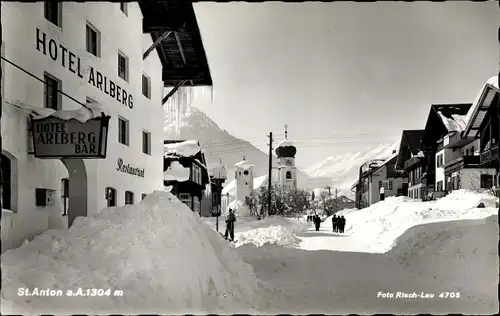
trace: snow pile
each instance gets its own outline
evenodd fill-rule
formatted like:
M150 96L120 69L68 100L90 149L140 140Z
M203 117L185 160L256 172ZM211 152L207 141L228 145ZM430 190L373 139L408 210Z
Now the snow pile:
M441 111L437 111L441 119L449 132L453 131L457 132L461 131L465 129L465 116L456 115L452 115L452 118L449 118L444 115L443 115Z
M163 173L164 179L166 181L177 181L181 182L188 181L190 177L190 169L183 166L177 161L172 161L170 165L167 170Z
M351 213L358 211L360 210L356 208L351 208L353 209L344 209L340 211L339 211L334 215L340 216L344 216ZM330 219L331 221L331 218Z
M253 244L259 247L267 243L282 246L291 246L296 244L301 240L295 235L304 231L312 225L304 218L285 218L277 216L273 216L271 217L267 217L259 221L248 221L241 226L239 232L236 233L235 238L237 241L236 246L238 247L245 244Z
M262 228L254 229L240 234L236 236L236 245L237 247L241 246L245 244L253 244L259 247L265 244L271 244L279 246L291 246L299 243L300 239L291 231L287 228L282 226L273 226Z
M2 282L2 314L137 314L156 313L161 314L218 313L251 312L251 307L256 305L256 292L260 285L250 266L242 262L237 254L218 234L202 223L198 216L192 212L172 194L155 190L139 204L105 209L90 218L78 217L69 230L49 230L18 249L8 250L1 256ZM62 290L64 294L69 290L75 292L79 289L107 289L123 291L123 295L100 297L69 297L65 295L53 297L21 296L17 294L19 288Z
M192 157L202 150L199 143L197 140L188 140L181 142L164 144L164 157L170 156L181 157Z
M465 210L477 207L481 202L488 208L495 208L498 198L490 194L486 193L479 193L469 190L461 189L453 191L449 194L442 198L434 202L434 208L446 209L461 210Z

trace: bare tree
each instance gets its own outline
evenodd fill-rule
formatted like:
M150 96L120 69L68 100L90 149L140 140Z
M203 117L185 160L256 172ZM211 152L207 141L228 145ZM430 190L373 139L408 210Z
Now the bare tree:
M479 169L468 169L472 171L464 174L463 170L457 172L461 183L467 182L470 183L470 188L472 191L486 193L493 195L497 195L496 194L497 189L496 189L493 184L494 183L493 178L496 176L486 169L483 168ZM490 183L482 183L481 175L490 175L492 178Z
M250 195L245 197L245 203L250 209L250 214L253 215L257 215L258 217L259 213L258 215L257 213L258 197L253 191Z

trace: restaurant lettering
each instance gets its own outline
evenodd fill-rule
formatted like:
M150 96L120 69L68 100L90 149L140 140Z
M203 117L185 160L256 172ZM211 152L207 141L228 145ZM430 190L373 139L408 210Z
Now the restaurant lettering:
M118 158L117 163L118 166L116 170L121 172L133 175L144 178L145 169L143 167L142 169L140 168L131 167L130 164L126 164L125 166L123 159L122 158Z
M82 69L81 58L77 56L67 48L61 44L59 44L53 39L49 39L45 33L36 27L36 44L37 50L50 57L54 62L60 62L61 66L67 69L80 78L85 79L82 73ZM123 88L97 70L96 71L91 65L87 82L117 101L131 109L133 108L133 96Z

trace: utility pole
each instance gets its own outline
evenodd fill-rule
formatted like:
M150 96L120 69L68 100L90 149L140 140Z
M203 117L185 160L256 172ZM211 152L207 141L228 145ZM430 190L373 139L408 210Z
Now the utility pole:
M330 198L331 194L331 188L332 187L328 186L325 188L328 189L328 195Z
M268 136L269 138L269 168L268 173L269 171L268 178L268 215L270 215L271 209L271 202L272 196L271 198L272 182L272 160L273 140L273 136L271 131Z

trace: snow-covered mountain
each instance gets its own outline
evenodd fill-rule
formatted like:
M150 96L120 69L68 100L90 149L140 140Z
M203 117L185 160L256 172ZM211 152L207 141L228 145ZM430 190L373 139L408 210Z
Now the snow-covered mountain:
M207 163L220 163L220 160L226 166L228 179L226 181L226 185L234 178L233 173L233 166L245 156L246 160L255 165L255 177L263 176L268 174L268 154L263 152L247 141L235 137L226 131L222 129L205 114L200 110L194 107L188 107L179 111L173 108L165 107L164 139L180 139L184 140L195 139L199 141L202 147ZM297 175L298 187L305 188L313 188L328 185L330 179L318 178L312 178L304 172L299 170ZM276 165L276 158L273 156L273 165Z
M305 171L310 177L324 177L333 179L330 185L330 187L339 189L339 194L346 195L350 197L354 196L350 189L359 176L359 167L369 159L386 158L390 157L394 150L398 150L399 142L394 143L382 143L378 145L368 147L367 149L360 152L331 156L326 159L307 168Z

